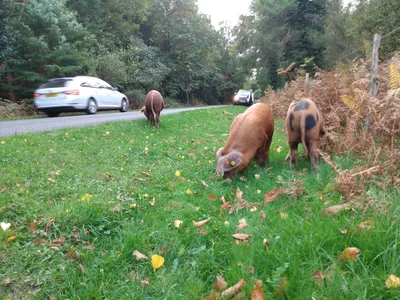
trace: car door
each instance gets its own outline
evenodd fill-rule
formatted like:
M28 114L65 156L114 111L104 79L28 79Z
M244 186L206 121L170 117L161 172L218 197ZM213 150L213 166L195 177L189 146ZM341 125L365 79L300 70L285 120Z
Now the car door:
M121 96L119 92L115 90L114 89L111 85L104 81L101 81L103 86L105 90L104 92L107 93L107 98L105 101L106 105L109 107L114 107L112 108L120 107L121 105Z
M97 78L95 78L93 79L95 92L96 94L96 98L95 98L97 102L98 108L104 108L108 107L108 93L107 89L105 85L105 82Z

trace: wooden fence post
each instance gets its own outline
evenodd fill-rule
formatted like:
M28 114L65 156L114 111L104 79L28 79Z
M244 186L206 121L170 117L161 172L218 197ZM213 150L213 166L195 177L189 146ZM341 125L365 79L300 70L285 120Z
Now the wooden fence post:
M379 57L378 57L381 38L381 34L374 34L373 43L373 47L371 61L371 70L370 77L369 92L374 98L378 93L378 65ZM365 119L365 130L367 131L369 130L370 122L370 116L368 113Z

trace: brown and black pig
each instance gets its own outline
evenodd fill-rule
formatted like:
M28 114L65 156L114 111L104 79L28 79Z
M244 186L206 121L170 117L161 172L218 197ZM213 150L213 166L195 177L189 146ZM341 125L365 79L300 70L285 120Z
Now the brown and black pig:
M160 114L164 107L164 102L163 98L159 92L155 90L153 90L147 93L145 100L145 106L142 107L141 112L143 112L149 121L150 125L154 125L157 129L159 125Z
M274 121L272 112L269 106L263 103L257 103L235 118L230 128L230 134L225 146L217 151L216 158L216 172L223 175L223 178L229 178L246 169L254 158L260 166L264 166L269 160L269 152L274 130Z
M298 144L302 142L304 156L309 157L311 161L311 167L314 171L318 170L318 151L320 138L325 135L325 129L324 131L322 116L313 101L309 99L299 99L292 102L289 107L286 120L286 130L288 137L289 154L286 159L289 159L291 168L297 167L298 155Z

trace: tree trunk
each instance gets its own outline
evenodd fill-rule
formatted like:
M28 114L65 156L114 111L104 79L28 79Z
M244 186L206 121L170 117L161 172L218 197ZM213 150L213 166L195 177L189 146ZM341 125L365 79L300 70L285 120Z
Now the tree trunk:
M7 88L8 90L8 95L9 99L8 100L12 101L10 102L15 102L16 98L15 97L14 91L11 87L13 84L13 77L11 72L9 71L7 71L7 73L6 77L7 83L9 87Z
M374 98L378 93L378 67L379 57L378 57L381 38L381 34L374 34L373 45L372 55L371 62L371 70L370 79L369 92ZM365 130L368 131L370 126L371 119L369 114L368 113L365 119Z

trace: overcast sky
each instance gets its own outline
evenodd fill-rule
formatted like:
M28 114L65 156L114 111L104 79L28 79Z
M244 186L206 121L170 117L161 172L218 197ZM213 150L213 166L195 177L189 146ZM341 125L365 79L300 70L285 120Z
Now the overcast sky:
M251 4L252 0L198 0L198 5L201 12L210 16L213 24L217 29L220 21L227 21L229 26L237 25L240 15L245 14L249 14L249 8ZM354 0L345 0L342 2L346 5Z
M219 22L223 21L227 21L228 25L232 26L237 25L240 14L249 14L249 7L251 3L251 0L198 0L198 5L201 12L211 16L212 24L218 28Z

